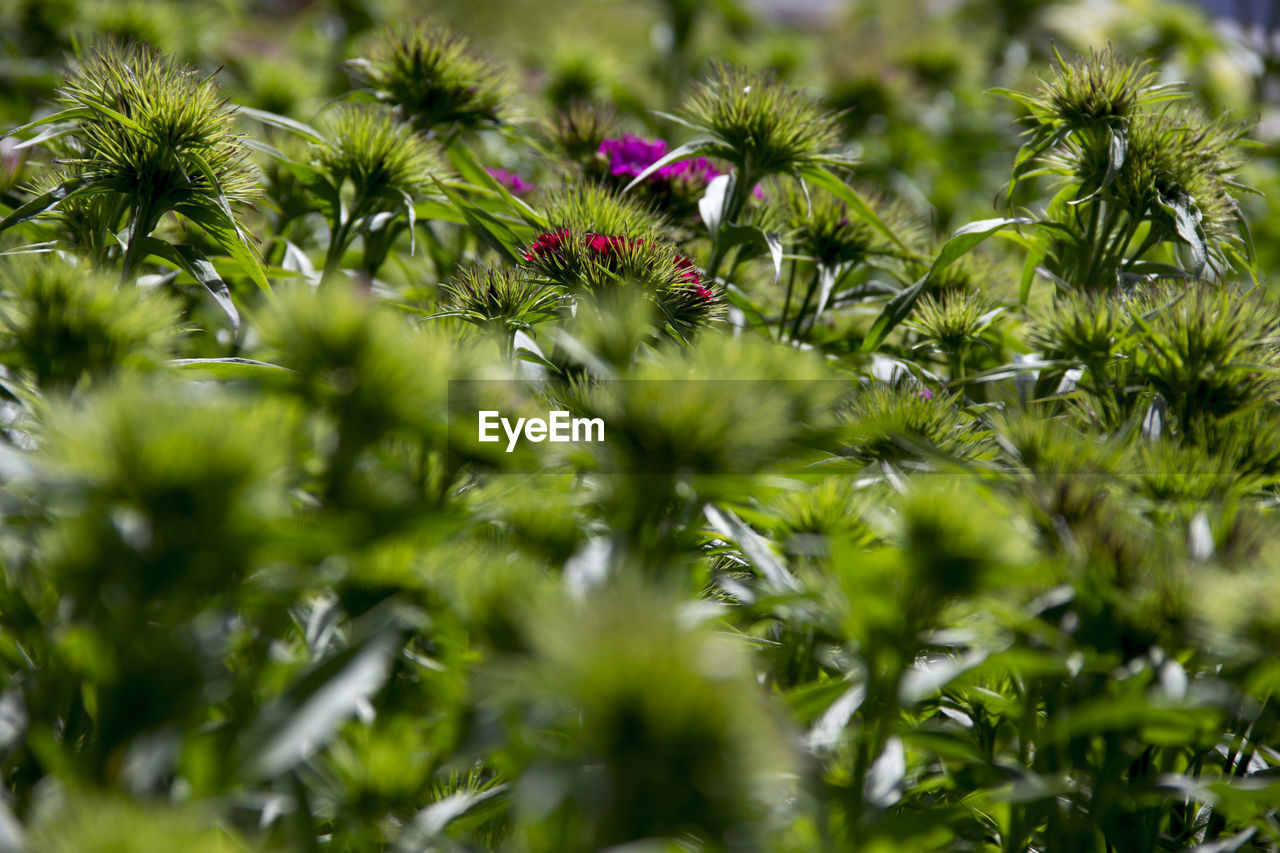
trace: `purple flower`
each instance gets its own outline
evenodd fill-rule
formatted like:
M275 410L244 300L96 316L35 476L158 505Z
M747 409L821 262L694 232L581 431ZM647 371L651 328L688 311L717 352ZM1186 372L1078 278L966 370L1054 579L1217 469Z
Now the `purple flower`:
M534 185L526 181L519 174L496 168L489 168L485 170L501 185L515 196L523 196L533 191Z
M601 143L598 151L608 159L611 174L617 177L633 179L666 154L668 144L663 140L650 141L629 133L618 139L605 139Z
M600 146L598 151L608 159L610 173L616 177L632 180L666 155L668 147L666 140L649 140L629 133L618 139L605 139ZM700 157L692 160L684 160L662 166L650 176L650 180L667 185L678 182L692 184L703 187L721 173L705 158Z
M600 144L599 153L607 159L611 176L631 181L667 154L668 145L664 139L650 140L629 133L618 139L606 139ZM673 190L696 200L711 181L723 173L704 156L666 164L650 175L648 180L660 188ZM761 188L757 185L753 190L753 198L762 202L766 199Z

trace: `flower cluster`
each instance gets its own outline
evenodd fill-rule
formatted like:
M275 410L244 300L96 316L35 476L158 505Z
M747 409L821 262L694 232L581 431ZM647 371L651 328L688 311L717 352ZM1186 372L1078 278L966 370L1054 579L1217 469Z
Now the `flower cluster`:
M630 182L667 154L668 146L664 139L648 140L629 133L618 139L606 139L600 144L599 153L607 159L610 175ZM650 181L662 186L669 186L677 182L701 189L721 173L707 158L699 157L665 165L650 176Z
M600 264L615 273L627 266L632 252L645 246L645 238L633 238L622 235L609 235L589 232L582 236L581 244L587 258ZM539 235L525 253L525 261L535 261L540 259L563 260L573 236L567 227ZM687 289L709 305L715 301L714 293L703 285L702 277L692 259L676 250L673 254L671 264L675 279L686 285Z

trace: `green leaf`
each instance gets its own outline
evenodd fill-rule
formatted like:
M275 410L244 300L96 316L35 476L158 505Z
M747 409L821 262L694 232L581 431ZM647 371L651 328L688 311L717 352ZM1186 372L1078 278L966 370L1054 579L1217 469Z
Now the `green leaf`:
M197 151L188 151L188 156L209 185L214 194L219 208L239 240L248 246L248 241L232 210L217 176L202 156Z
M525 202L515 196L489 173L482 165L477 162L471 152L460 143L455 143L447 148L447 155L461 176L471 183L495 193L522 219L532 227L545 232L549 226L545 217Z
M1200 216L1194 205L1194 201L1188 198L1179 198L1170 200L1159 194L1156 203L1174 215L1176 234L1190 247L1192 258L1192 268L1190 272L1194 275L1199 275L1203 270L1207 261L1207 248L1200 224Z
M302 122L271 112L243 106L237 106L236 113L251 118L269 126L290 131L314 143L321 144L329 144L324 136L314 128Z
M510 229L490 214L469 201L437 179L433 178L440 190L481 239L508 261L512 263L519 263L519 251L520 241Z
M493 799L504 795L509 787L505 784L500 784L480 790L458 790L453 792L419 811L397 842L392 853L411 853L436 848L433 842L446 835L446 829L450 824Z
M8 131L0 136L0 140L10 137L41 126L70 120L88 117L92 116L92 111L84 107L75 107L54 113L32 121Z
M187 244L172 244L153 237L141 238L141 247L148 254L163 258L186 272L207 289L230 319L233 328L238 332L240 321L239 313L232 299L228 285L220 276L212 263L194 246Z
M238 263L244 273L250 277L269 300L274 302L275 298L265 274L262 263L255 250L247 243L242 240L242 236L234 222L227 222L225 213L216 207L211 209L194 203L186 203L175 207L174 211L182 214L203 227L210 237Z
M716 143L710 139L697 139L676 148L644 170L623 189L623 193L627 192L663 167L671 163L694 156L705 151Z
M77 176L67 180L16 208L0 222L0 232L15 225L33 218L56 207L67 199L86 192L94 183L94 178L87 176Z
M763 251L769 253L775 271L774 282L776 283L780 275L783 257L781 238L779 234L766 232L758 226L752 225L724 224L722 228L723 234L721 238L725 252L737 245L756 252Z
M1019 217L982 220L970 223L958 229L944 245L926 275L889 301L873 325L863 344L863 351L868 352L875 350L893 329L908 316L915 303L926 289L932 278L994 233L1013 225L1033 225L1041 223L1029 218Z
M171 366L184 371L192 371L208 375L215 379L232 380L259 379L277 372L292 373L290 369L279 365L245 358L229 357L231 358L201 358L177 359L170 362Z
M699 214L707 228L710 237L714 240L720 227L725 205L729 196L734 176L730 174L722 174L711 180L698 203Z
M265 708L251 727L245 740L239 776L251 780L275 778L291 769L327 743L341 724L382 687L390 671L391 663L400 649L399 632L388 626L374 632L334 655L316 667L277 700Z
M834 266L823 264L817 266L819 277L819 289L817 302L814 315L815 319L820 316L827 306L832 292L836 284L843 274L845 266L841 265Z
M740 548L745 558L762 577L772 591L792 591L800 589L800 584L782 563L767 540L729 510L708 503L704 508L704 513L714 530Z
M906 255L912 258L916 255L880 217L860 194L825 167L813 167L802 170L798 176L830 192L846 204L853 215L870 225L877 231L888 239Z

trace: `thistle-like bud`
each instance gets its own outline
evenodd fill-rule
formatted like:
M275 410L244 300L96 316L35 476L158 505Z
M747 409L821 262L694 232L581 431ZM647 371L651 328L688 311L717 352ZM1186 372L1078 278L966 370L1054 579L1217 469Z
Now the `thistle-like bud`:
M787 173L807 166L845 162L829 153L839 140L837 117L805 94L779 82L769 73L756 73L724 64L716 64L707 82L696 82L680 110L680 117L714 141L703 150L735 165L756 180L772 174Z
M168 209L186 201L212 203L244 201L256 195L256 180L244 147L233 130L234 114L212 80L145 47L131 48L107 45L74 62L71 75L59 92L59 99L66 107L83 109L71 135L78 152L67 161L81 172L101 181L110 181L154 205L165 199Z
M171 356L179 313L174 301L162 293L131 288L117 288L115 280L51 257L38 259L5 259L0 266L0 289L6 297L0 307L0 326L6 363L29 375L41 390L69 390L87 379L104 377L124 368L156 366Z
M421 132L455 133L500 123L506 107L508 88L504 71L495 61L476 52L467 38L459 33L426 21L417 21L412 24L386 28L368 56L349 61L346 68L379 99L395 107L405 121Z
M348 180L358 196L367 199L385 197L396 205L402 204L403 194L415 199L424 195L430 186L432 175L441 171L439 159L430 145L407 126L396 121L390 110L367 104L349 104L339 108L326 122L328 143L314 145L312 159L328 172L336 186Z
M526 327L552 316L561 298L559 291L529 277L521 270L504 267L472 267L464 268L441 288L440 305L445 313L478 325L504 330L514 327Z

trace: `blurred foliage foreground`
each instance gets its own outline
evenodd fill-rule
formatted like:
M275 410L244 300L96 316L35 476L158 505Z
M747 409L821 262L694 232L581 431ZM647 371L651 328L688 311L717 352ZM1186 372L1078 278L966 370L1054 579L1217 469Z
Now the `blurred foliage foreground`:
M1159 4L965 3L926 40L902 25L921 5L853 5L822 33L766 26L732 3L646 5L629 36L595 55L553 40L503 61L441 20L409 22L378 5L313 6L283 18L267 7L227 5L216 15L170 3L6 3L0 233L0 850L39 853L271 851L1202 851L1280 851L1280 528L1280 309L1266 287L1280 225L1265 213L1274 174L1261 102L1271 65L1245 62L1189 8ZM607 439L530 458L478 443L451 393L463 381L503 412L563 410L605 421ZM1106 15L1151 26L1106 48ZM557 22L525 12L530 43ZM491 3L454 11L477 29Z

